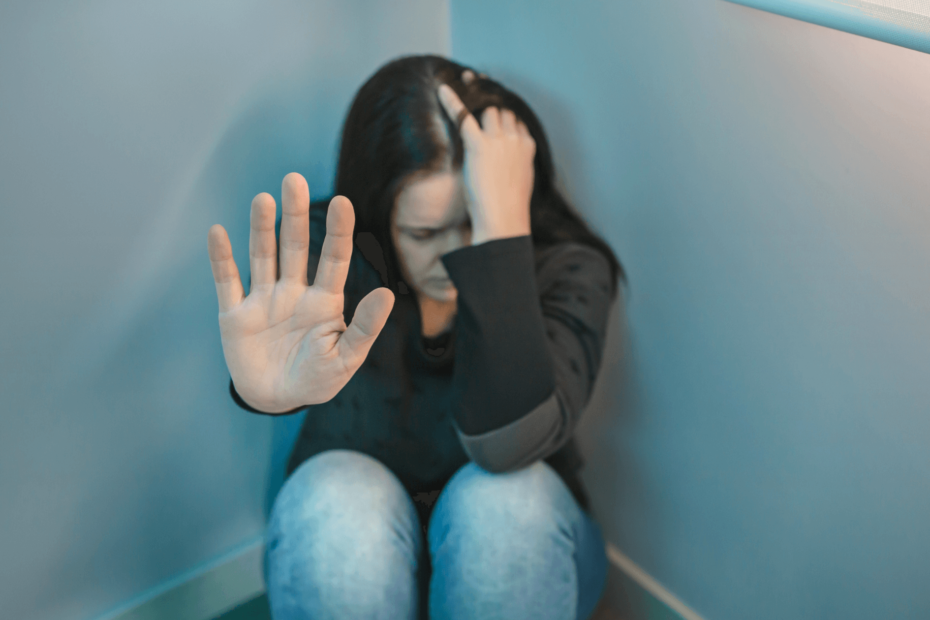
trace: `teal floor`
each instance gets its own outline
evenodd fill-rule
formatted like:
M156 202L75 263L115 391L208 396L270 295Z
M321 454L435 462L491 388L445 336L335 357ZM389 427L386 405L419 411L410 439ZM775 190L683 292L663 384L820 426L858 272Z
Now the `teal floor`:
M594 615L593 620L682 620L680 616L614 567L610 567L606 584L607 592L605 608ZM262 594L212 620L271 620L267 596Z
M267 597L264 593L216 618L215 620L271 620Z

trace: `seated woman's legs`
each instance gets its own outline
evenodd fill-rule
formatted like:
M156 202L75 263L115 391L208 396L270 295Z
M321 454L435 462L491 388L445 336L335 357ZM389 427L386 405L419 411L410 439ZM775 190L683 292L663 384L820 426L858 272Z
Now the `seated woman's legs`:
M450 480L440 494L430 519L428 535L432 574L429 587L429 615L432 620L521 620L588 620L603 592L607 571L605 545L598 525L578 505L570 491L555 471L543 460L519 470L502 474L489 473L471 462L462 467Z
M346 450L331 450L316 455L300 465L287 480L275 500L268 526L265 562L265 578L272 617L276 620L323 619L398 619L417 620L422 563L425 552L419 518L409 496L395 475L376 459L358 452Z

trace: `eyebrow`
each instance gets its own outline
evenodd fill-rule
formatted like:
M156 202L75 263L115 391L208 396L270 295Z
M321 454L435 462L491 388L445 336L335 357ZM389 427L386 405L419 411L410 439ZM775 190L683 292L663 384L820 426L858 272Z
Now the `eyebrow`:
M439 227L433 226L407 225L397 224L397 227L406 230L426 231L437 232L470 221L470 216L466 213L465 217L461 221L444 226Z
M441 230L446 227L442 227L436 228L438 227L420 226L408 226L398 225L398 227L404 230L421 231L428 231L435 232Z

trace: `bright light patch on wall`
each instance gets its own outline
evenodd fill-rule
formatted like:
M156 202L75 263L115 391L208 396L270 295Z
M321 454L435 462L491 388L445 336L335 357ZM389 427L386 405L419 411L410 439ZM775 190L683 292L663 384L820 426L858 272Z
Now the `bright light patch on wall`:
M727 0L731 2L767 11L920 51L930 54L930 0Z

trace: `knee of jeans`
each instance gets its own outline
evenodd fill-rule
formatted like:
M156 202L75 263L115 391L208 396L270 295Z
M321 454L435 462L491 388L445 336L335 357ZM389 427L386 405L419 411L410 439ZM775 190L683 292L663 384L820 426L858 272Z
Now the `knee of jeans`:
M491 473L470 462L461 468L449 481L438 499L435 511L447 526L481 524L481 530L501 532L517 530L524 532L532 530L549 532L554 526L566 527L565 523L560 523L560 516L571 509L571 493L556 472L542 460L515 471L500 473Z
M358 537L380 535L382 529L379 525L389 525L398 519L409 520L414 509L401 482L386 466L371 456L352 450L330 450L315 455L303 463L288 477L275 500L269 523L269 538L279 536L286 530L311 528L318 531L322 526L328 529L343 528L353 530Z

